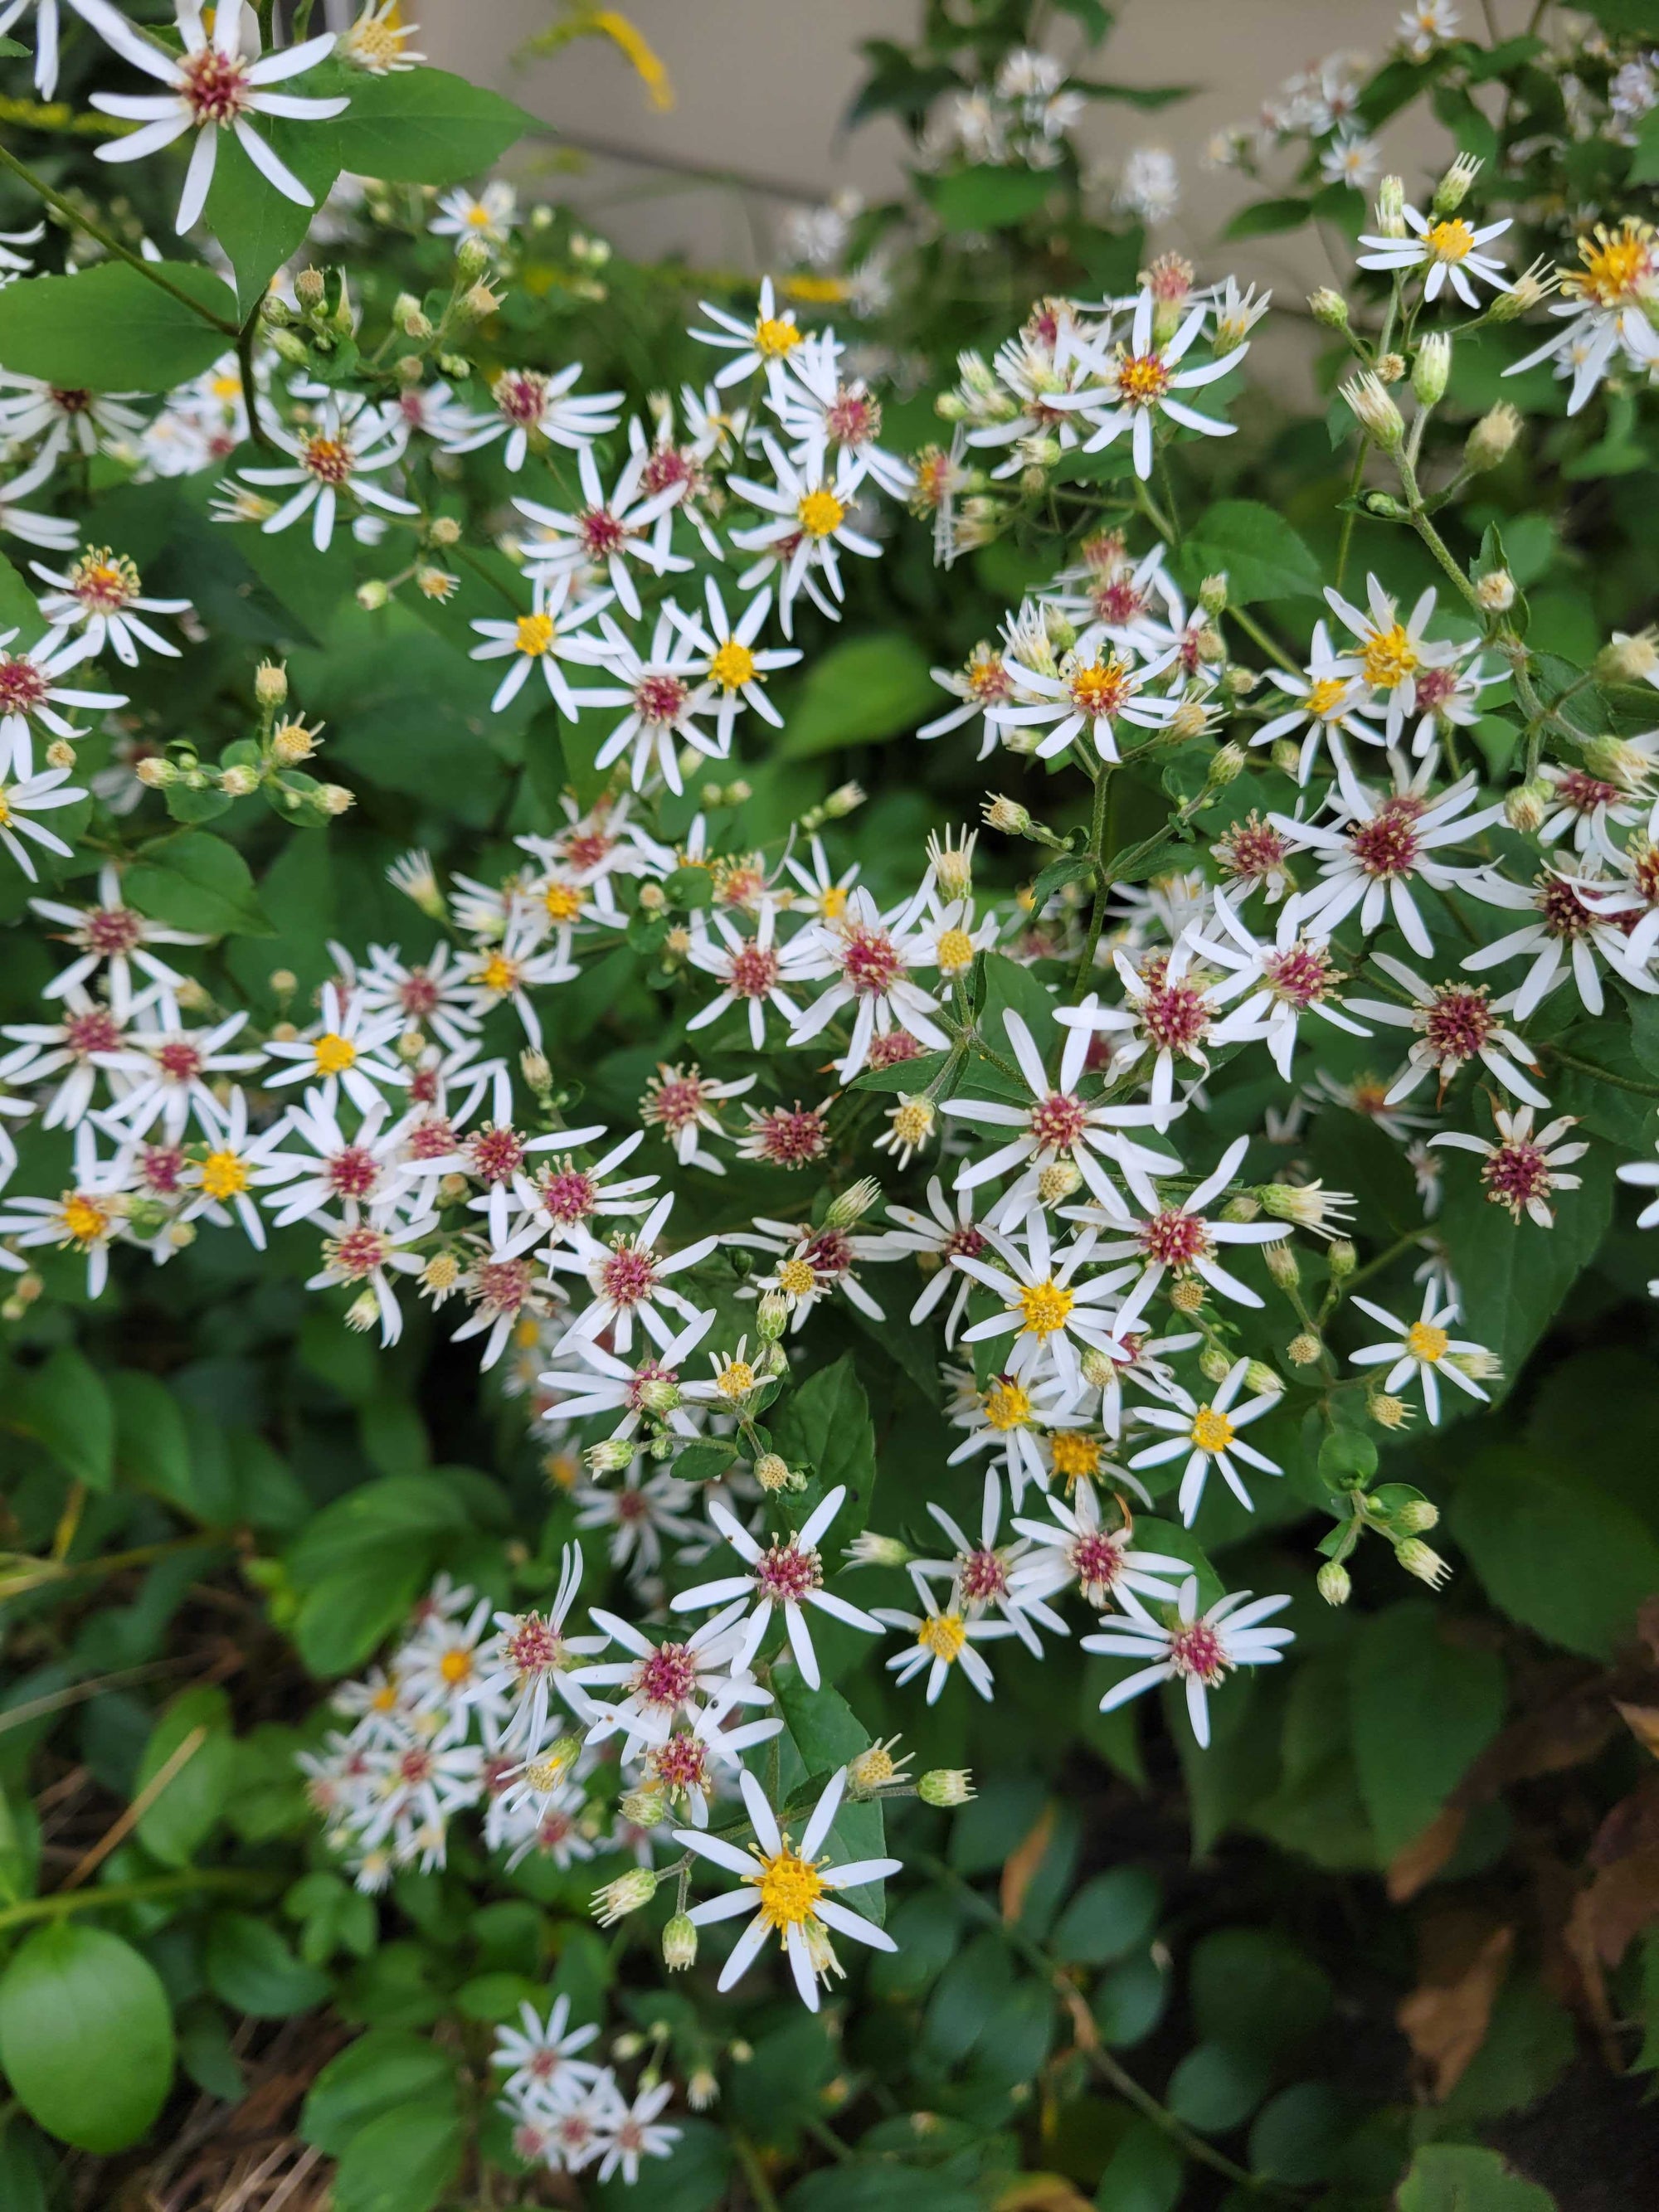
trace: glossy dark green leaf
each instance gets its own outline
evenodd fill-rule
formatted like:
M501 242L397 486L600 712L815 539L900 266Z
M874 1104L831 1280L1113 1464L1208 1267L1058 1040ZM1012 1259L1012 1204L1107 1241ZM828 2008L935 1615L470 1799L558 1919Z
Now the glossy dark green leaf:
M1429 2143L1419 2146L1395 2197L1397 2212L1555 2212L1555 2202L1547 2191L1517 2176L1497 2153L1477 2146Z
M333 2057L318 2075L307 2094L301 2116L300 2132L305 2141L331 2156L338 2156L368 2123L386 2112L422 2107L453 2108L456 2094L453 2063L427 2038L396 2029L373 2028Z
M1352 1743L1361 1790L1385 1865L1430 1825L1469 1765L1502 1726L1505 1706L1504 1669L1496 1650L1447 1634L1437 1608L1426 1599L1396 1604L1358 1624L1352 1647Z
M538 128L533 118L499 94L438 69L419 67L380 76L358 75L352 81L349 110L326 126L339 166L358 175L441 186L455 184L488 172L520 137Z
M36 1438L65 1472L93 1490L108 1490L113 1480L115 1422L109 1395L91 1362L72 1346L64 1345L37 1366L18 1374L5 1416L8 1425Z
M877 742L911 731L951 703L930 674L927 656L909 635L893 630L848 638L815 656L786 716L779 751L785 759L804 759L844 745Z
M172 927L211 934L270 935L270 927L259 906L248 865L238 850L222 837L198 830L188 830L148 847L124 878L124 896L137 910Z
M1228 500L1213 504L1197 519L1182 551L1186 573L1194 583L1208 574L1225 574L1231 604L1298 597L1320 598L1324 574L1317 560L1291 524L1273 508L1254 500Z

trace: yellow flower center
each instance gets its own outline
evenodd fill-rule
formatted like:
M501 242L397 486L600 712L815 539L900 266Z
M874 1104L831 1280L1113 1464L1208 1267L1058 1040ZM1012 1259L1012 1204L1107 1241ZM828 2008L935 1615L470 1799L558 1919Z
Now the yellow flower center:
M481 203L474 202L469 207L464 219L469 227L481 229L489 228L492 219L489 212Z
M919 1645L935 1657L951 1664L958 1657L967 1639L964 1624L960 1615L951 1613L926 1618L918 1628L916 1639Z
M838 919L845 911L848 902L848 890L842 886L835 885L824 890L820 901L820 910L826 920Z
M1023 1289L1019 1301L1024 1332L1045 1337L1062 1329L1075 1302L1073 1291L1049 1279Z
M357 1058L356 1047L348 1039L332 1031L325 1033L313 1041L313 1055L316 1072L324 1076L336 1075L351 1068Z
M1419 654L1404 626L1397 623L1387 630L1376 632L1365 645L1363 656L1364 672L1369 683L1378 688L1391 690L1403 683L1419 666Z
M1345 678L1327 677L1310 684L1306 697L1307 710L1311 716L1321 719L1328 718L1336 712L1344 698L1347 687Z
M218 374L212 380L210 387L212 395L220 400L228 402L240 398L241 392L241 382L240 375L230 374Z
M202 1189L209 1198L217 1200L240 1194L248 1188L249 1172L246 1164L232 1151L226 1149L210 1152L203 1161L201 1170Z
M1068 681L1073 702L1079 711L1093 719L1121 712L1133 689L1125 663L1115 653L1104 661L1074 670Z
M1017 1383L1000 1380L984 1394L983 1407L988 1424L1001 1433L1027 1424L1030 1417L1031 1407L1029 1396Z
M513 1341L520 1350L530 1350L537 1346L540 1333L538 1323L531 1316L525 1316L516 1324L513 1332Z
M3 791L0 791L0 828L9 825L13 818L12 811L7 797Z
M717 1376L717 1387L722 1395L734 1401L742 1399L753 1390L756 1382L755 1371L751 1364L742 1359L732 1359Z
M892 1115L892 1127L895 1134L902 1143L915 1147L924 1145L933 1128L934 1113L932 1105L927 1100L916 1099L903 1103Z
M1171 372L1161 356L1155 353L1132 355L1121 354L1116 366L1116 382L1119 397L1130 404L1148 404L1164 396L1171 383Z
M735 690L753 681L757 674L755 656L749 647L736 639L729 639L720 645L709 661L708 671L708 678L725 690Z
M1617 233L1612 234L1598 225L1593 237L1581 240L1579 247L1583 270L1560 271L1560 288L1565 296L1590 299L1604 307L1628 304L1638 299L1638 287L1652 274L1654 235L1651 227L1627 216Z
M758 1887L762 1919L769 1928L781 1930L814 1919L814 1906L823 1892L823 1885L817 1867L786 1848L772 1857L762 1857L759 1875L745 1877Z
M810 1294L816 1285L817 1277L809 1261L799 1259L792 1259L784 1261L777 1269L777 1286L790 1297L799 1297Z
M76 1192L66 1200L62 1209L63 1225L69 1237L82 1245L96 1242L107 1230L109 1219L107 1213L94 1199Z
M556 633L552 617L544 612L518 617L516 626L517 649L529 657L541 657L548 652Z
M1073 1431L1060 1431L1052 1433L1048 1438L1054 1473L1070 1483L1083 1476L1093 1476L1098 1472L1101 1462L1101 1449L1098 1440L1086 1434Z
M439 1673L444 1681L453 1686L466 1680L472 1674L472 1660L470 1653L464 1650L453 1649L444 1653L439 1663Z
M574 921L580 913L582 894L577 887L554 881L547 886L544 894L544 903L549 917L557 924Z
M971 937L961 928L951 928L941 933L937 945L938 963L941 970L947 974L961 973L971 965L975 954Z
M1429 1323L1419 1322L1413 1324L1407 1333L1405 1341L1406 1349L1414 1358L1436 1364L1446 1354L1450 1340L1447 1332Z
M763 358L775 359L787 356L801 342L802 333L792 319L775 317L758 319L755 328L754 341L756 349Z
M1453 217L1437 223L1427 232L1425 242L1431 254L1440 262L1460 262L1473 251L1475 242L1472 228L1460 217Z
M1207 1406L1200 1408L1194 1417L1190 1433L1193 1443L1201 1450L1211 1453L1223 1452L1232 1442L1236 1433L1234 1426L1225 1415Z
M517 980L518 964L503 953L497 951L488 957L477 971L476 980L489 991L504 995L512 991Z
M386 1682L371 1698L371 1709L383 1712L392 1711L398 1703L398 1687L395 1678Z
M833 493L823 488L805 494L798 503L797 514L802 531L810 538L819 539L830 536L844 521L846 512L844 506Z

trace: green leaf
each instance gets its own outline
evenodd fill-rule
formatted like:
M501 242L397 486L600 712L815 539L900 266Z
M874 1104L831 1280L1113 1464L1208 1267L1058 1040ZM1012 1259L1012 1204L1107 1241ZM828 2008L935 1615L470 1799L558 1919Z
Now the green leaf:
M1437 1609L1426 1601L1413 1600L1393 1606L1362 1623L1352 1645L1352 1743L1360 1789L1384 1864L1421 1834L1439 1813L1449 1792L1502 1724L1505 1705L1504 1672L1497 1652L1446 1638Z
M147 848L126 873L123 886L125 900L141 912L169 926L210 935L269 935L274 933L258 905L250 870L240 852L222 837L191 829L169 836Z
M341 167L331 130L310 123L284 123L277 118L263 118L253 125L313 193L313 205L301 205L279 191L252 164L234 133L222 133L204 215L205 223L228 255L235 270L238 311L244 319L259 304L271 276L302 246L317 210L327 195ZM306 96L315 96L318 89L309 72L306 84L297 88Z
M775 1692L779 1710L809 1777L845 1765L869 1747L872 1737L838 1692L828 1686L813 1691L797 1678L783 1680Z
M679 1479L691 1483L717 1480L727 1471L737 1455L737 1448L731 1441L722 1438L700 1438L684 1446L675 1455L671 1471Z
M234 297L222 279L199 264L160 262L153 268L205 311L201 313L125 263L112 259L72 276L46 276L20 279L0 292L0 367L64 387L96 391L159 392L201 373L222 356L234 339Z
M1216 502L1200 517L1183 547L1183 566L1194 585L1208 574L1225 573L1231 604L1298 597L1320 598L1324 578L1319 562L1291 526L1272 507L1254 501L1234 500Z
M18 1378L5 1418L7 1425L35 1437L72 1478L97 1491L108 1490L113 1480L115 1423L109 1395L95 1370L79 1351L65 1345Z
M1547 2191L1516 2176L1497 2153L1476 2146L1430 2143L1419 2146L1394 2199L1398 2212L1555 2212L1555 2201Z
M315 2077L302 2109L299 2131L305 2141L329 2156L339 2156L355 2135L382 2113L422 2106L453 2106L456 2093L453 2063L426 2039L402 2030L373 2028L332 2058Z
M1056 186L1053 173L981 166L957 170L932 180L925 189L942 227L948 232L977 232L1015 226L1039 211Z
M1558 1311L1573 1280L1593 1257L1613 1218L1612 1164L1597 1150L1579 1164L1582 1188L1557 1193L1554 1228L1542 1230L1528 1221L1515 1224L1505 1209L1491 1202L1477 1176L1448 1173L1446 1198L1437 1224L1462 1297L1459 1332L1496 1353L1504 1364L1504 1382L1486 1385L1495 1398L1513 1383L1528 1353Z
M908 731L939 708L941 697L925 653L910 636L895 630L844 639L816 658L798 694L777 750L783 759L805 759L843 745L880 741Z
M1188 2051L1174 2069L1166 2094L1169 2109L1192 2127L1206 2133L1225 2132L1239 2125L1258 2106L1268 2084L1269 2068L1267 2057L1256 2050L1206 2041Z
M380 76L353 76L350 107L327 127L339 166L359 175L439 186L453 185L489 170L523 134L538 128L535 119L510 100L442 70L422 67Z
M915 1093L923 1091L947 1062L949 1053L941 1051L920 1054L908 1060L893 1063L882 1068L866 1068L848 1087L895 1093Z
M436 1556L429 1543L415 1540L383 1546L368 1562L325 1577L307 1591L292 1629L295 1649L311 1673L322 1678L340 1675L359 1665L402 1621L435 1571Z
M328 1977L297 1959L276 1928L248 1913L222 1911L213 1917L206 1946L205 1962L208 1982L216 1995L234 2010L264 2019L287 2017L318 2006L331 1992Z
M392 1477L365 1485L332 1503L313 1516L288 1553L289 1571L301 1586L341 1571L373 1571L375 1559L390 1547L416 1542L434 1547L468 1527L468 1516L457 1486L437 1474Z
M1659 179L1659 108L1655 108L1643 118L1637 132L1635 149L1628 178L1630 184L1647 183Z
M1273 2056L1278 2051L1311 2033L1326 2016L1331 2002L1331 1987L1324 1972L1291 1940L1269 1929L1243 1926L1217 1929L1203 1937L1194 1950L1191 1965L1191 2005L1199 2035L1209 2042Z
M1449 1508L1449 1523L1493 1602L1510 1617L1570 1650L1606 1661L1632 1631L1638 1607L1659 1587L1659 1546L1635 1513L1583 1480L1561 1478L1521 1449L1493 1446L1459 1473Z
M430 2212L455 2176L465 2148L465 2136L458 2112L422 2106L386 2112L370 2122L349 2142L334 2175L330 2195L334 2212Z
M152 1730L134 1779L134 1796L139 1795L198 1729L206 1731L201 1742L142 1816L136 1832L147 1850L165 1865L184 1867L223 1814L230 1787L235 1757L229 1699L222 1689L206 1685L185 1691L171 1701Z
M1094 2202L1104 2212L1172 2212L1181 2195L1185 2169L1182 2153L1165 2132L1149 2120L1135 2118L1120 2138L1105 2166Z
M194 1484L188 1432L179 1401L157 1377L136 1370L121 1369L109 1376L107 1386L115 1419L115 1462L123 1480L190 1510L195 1510Z
M18 2100L41 2127L66 2143L101 2156L126 2148L143 2137L167 2098L174 2070L174 2035L165 1990L153 1967L126 1942L104 1929L64 1921L26 1939L0 1979L0 2063Z
M1093 1877L1070 1899L1054 1931L1049 1946L1061 1960L1098 1966L1120 1959L1148 1942L1156 1926L1162 1903L1162 1888L1156 1876L1146 1869L1123 1865Z
M26 647L38 641L44 626L37 596L15 566L0 556L0 631L15 629L21 634L16 642Z
M858 1533L867 1519L876 1477L875 1443L867 1401L848 1353L814 1373L782 1402L773 1426L775 1448L793 1467L810 1466L823 1492L844 1484L849 1494L834 1523L834 1540L839 1547Z

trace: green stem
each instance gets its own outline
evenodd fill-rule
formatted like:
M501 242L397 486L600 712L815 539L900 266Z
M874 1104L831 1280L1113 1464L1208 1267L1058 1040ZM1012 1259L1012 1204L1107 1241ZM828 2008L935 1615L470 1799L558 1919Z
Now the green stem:
M1109 767L1103 767L1095 783L1089 850L1095 866L1095 887L1086 939L1073 980L1073 990L1074 998L1092 972L1109 894L1109 847L1112 834L1112 799L1116 781Z
M82 1911L118 1907L131 1903L203 1890L253 1893L269 1887L276 1877L266 1874L230 1869L191 1869L179 1873L51 1894L19 1902L0 1911L0 1930L36 1920L58 1918Z
M236 350L242 392L252 440L260 448L285 459L263 426L259 416L253 356L254 343L264 301L262 296L239 329L236 339Z
M127 264L149 282L231 339L240 336L236 323L213 312L161 272L156 264L146 261L109 231L50 187L34 171L0 144L0 164L16 176L70 227L94 239L109 253Z
M1264 653L1280 667L1297 673L1301 672L1297 661L1277 644L1257 620L1243 609L1228 607L1227 613Z
M732 2129L729 2136L758 2212L781 2212L779 2201L762 2166L757 2152L745 2136Z
M1337 1287L1343 1297L1348 1295L1354 1286L1379 1272L1419 1243L1423 1231L1418 1230L1405 1234L1357 1270Z
M1659 1099L1659 1086L1644 1084L1578 1058L1553 1045L1540 1044L1538 1049L1561 1066L1642 1097Z

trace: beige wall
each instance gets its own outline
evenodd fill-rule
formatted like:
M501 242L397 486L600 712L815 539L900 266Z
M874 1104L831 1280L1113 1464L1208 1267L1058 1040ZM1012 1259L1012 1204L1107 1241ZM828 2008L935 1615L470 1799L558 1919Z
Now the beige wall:
M919 12L911 0L623 0L667 65L678 97L672 112L656 113L621 55L600 41L583 41L548 61L517 62L519 43L555 18L552 0L414 0L429 58L508 92L550 125L565 155L589 148L582 173L551 173L539 188L581 204L596 227L635 253L683 251L705 262L753 267L765 264L782 191L817 199L845 185L879 196L900 177L900 136L886 123L846 132L841 122L860 75L860 39L908 36ZM1218 127L1249 118L1285 74L1336 49L1358 49L1379 58L1389 44L1402 0L1124 0L1118 26L1091 73L1133 84L1192 83L1194 98L1155 115L1112 102L1092 109L1084 135L1090 151L1108 158L1147 140L1168 144L1181 158L1185 203L1158 236L1160 246L1200 248L1255 187L1201 167L1199 151ZM1241 273L1300 291L1328 275L1307 239L1291 249L1270 238L1228 254ZM1443 151L1436 131L1394 124L1381 134L1385 155L1411 179ZM745 189L659 168L662 161L731 173L749 180ZM1502 27L1518 28L1526 0L1496 0Z

